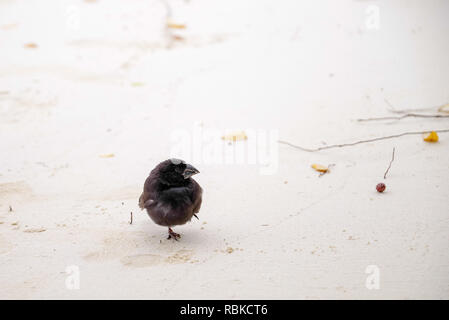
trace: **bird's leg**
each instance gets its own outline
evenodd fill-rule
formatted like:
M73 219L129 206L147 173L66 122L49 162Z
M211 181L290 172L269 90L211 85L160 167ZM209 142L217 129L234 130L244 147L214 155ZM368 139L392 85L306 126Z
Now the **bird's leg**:
M199 220L198 216L195 214L192 215L194 216Z
M182 237L181 236L180 234L176 233L175 233L169 226L168 231L169 234L167 239L169 239L173 237L174 239L174 240L178 241L178 238Z

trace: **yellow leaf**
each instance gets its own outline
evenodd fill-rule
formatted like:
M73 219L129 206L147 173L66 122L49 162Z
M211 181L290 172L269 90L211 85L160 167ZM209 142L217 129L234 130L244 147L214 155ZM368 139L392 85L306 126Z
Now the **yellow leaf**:
M180 24L172 22L167 22L167 27L173 29L185 29L186 27L186 25L184 24Z
M238 131L240 132L236 132L232 133L222 136L222 139L226 141L234 141L247 140L248 138L246 134L242 131Z
M328 168L322 165L318 164L312 164L312 168L319 172L323 172L324 173L328 171Z
M140 82L133 82L130 84L134 87L144 86L144 83Z
M115 156L115 155L111 153L112 154L103 154L98 157L102 158L111 158Z
M428 136L424 138L424 141L429 142L438 142L439 138L436 132L435 131L431 131L433 132L430 132Z

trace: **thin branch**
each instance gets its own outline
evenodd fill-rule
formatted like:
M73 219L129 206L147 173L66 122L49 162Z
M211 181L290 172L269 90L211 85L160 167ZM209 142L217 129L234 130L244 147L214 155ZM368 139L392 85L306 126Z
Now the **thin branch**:
M331 145L324 146L316 148L307 148L297 145L291 143L287 141L279 140L278 139L278 143L288 145L294 148L299 149L303 151L310 152L315 152L327 149L344 147L357 145L359 144L368 143L376 141L391 139L400 137L408 135L420 135L434 131L438 133L449 132L449 129L442 129L440 130L430 130L424 131L406 132L394 135L380 137L348 143Z
M129 224L132 224L133 222L133 214L134 213L130 212L130 220Z
M384 97L384 101L388 104L390 113L391 112L394 113L402 114L412 112L425 112L433 110L434 111L435 111L443 106L432 107L411 109L399 110L395 109L391 103L385 98Z
M401 116L394 117L394 116L385 117L373 118L364 118L358 119L356 120L360 122L369 121L390 120L399 120L410 117L423 118L449 118L449 115L436 114L432 115L420 114L412 113L408 113Z
M384 174L384 179L386 179L386 176L389 171L394 160L395 150L395 148L393 148L392 158L388 167Z

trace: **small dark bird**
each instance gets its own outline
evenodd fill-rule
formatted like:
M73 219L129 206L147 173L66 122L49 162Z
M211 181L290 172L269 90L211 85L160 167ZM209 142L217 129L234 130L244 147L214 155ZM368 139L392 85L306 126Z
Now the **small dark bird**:
M191 220L192 216L198 218L195 214L199 212L202 202L202 189L198 183L190 177L200 172L197 169L181 160L177 159L169 159L158 164L151 172L144 184L143 192L139 199L139 205L142 210L146 209L149 216L156 224L168 227L168 239L172 238L176 240L181 237L171 229L176 225L182 225Z

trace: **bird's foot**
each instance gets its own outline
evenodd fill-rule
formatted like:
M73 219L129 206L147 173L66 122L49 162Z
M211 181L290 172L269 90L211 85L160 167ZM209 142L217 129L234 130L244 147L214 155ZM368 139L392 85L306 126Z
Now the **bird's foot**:
M176 233L170 228L168 228L168 232L169 234L167 239L171 239L172 238L177 241L179 240L177 239L181 237L181 235L177 233Z

